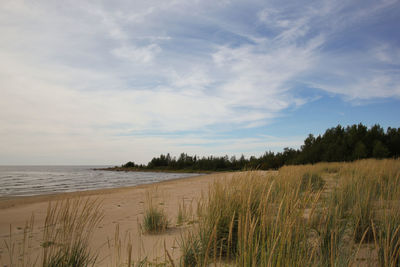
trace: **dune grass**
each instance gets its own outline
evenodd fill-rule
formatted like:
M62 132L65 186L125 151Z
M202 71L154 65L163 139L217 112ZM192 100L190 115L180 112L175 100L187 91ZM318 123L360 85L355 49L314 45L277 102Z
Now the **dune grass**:
M322 163L314 165L294 166L287 166L280 169L277 175L267 176L259 172L248 172L229 181L217 182L210 187L208 196L199 206L199 224L192 232L184 237L182 243L182 266L200 266L222 262L237 266L343 266L358 265L360 254L364 247L377 251L377 258L368 259L372 266L376 264L383 266L400 266L400 160L364 160L351 163Z
M153 203L153 198L149 192L147 195L147 205L145 210L144 213L142 224L143 229L145 233L153 234L160 233L164 231L168 228L169 224L168 218L163 208Z
M317 191L322 189L325 183L321 176L319 174L315 173L309 173L307 172L303 174L301 181L300 187L300 191L307 191L305 190Z
M10 236L9 240L6 244L9 266L22 267L28 266L59 267L82 266L95 266L97 258L97 252L90 249L89 244L91 238L99 222L101 221L103 214L100 208L101 204L99 201L87 199L74 199L53 203L49 203L45 220L42 230L42 235L40 251L34 251L32 246L34 231L34 217L26 224L24 231L23 240L14 239L12 235L10 226Z
M168 225L168 220L166 215L163 210L159 209L159 208L152 206L147 209L144 216L143 222L143 226L146 233L159 233L167 229Z
M103 216L102 212L100 209L101 202L97 201L85 200L81 199L76 199L57 203L53 206L49 204L44 227L42 248L43 246L43 267L53 267L57 266L61 267L74 266L95 266L97 258L97 254L89 249L89 242L95 229Z

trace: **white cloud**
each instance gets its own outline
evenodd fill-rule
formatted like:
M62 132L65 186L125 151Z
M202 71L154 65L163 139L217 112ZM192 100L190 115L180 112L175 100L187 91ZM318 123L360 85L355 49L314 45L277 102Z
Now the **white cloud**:
M375 97L400 97L398 75L367 67L368 76L361 75L367 69L353 70L363 65L370 66L377 62L399 66L399 52L392 45L381 44L368 50L373 56L350 65L351 54L330 54L323 51L335 31L330 25L343 29L354 21L361 21L368 15L374 14L394 3L383 3L368 9L357 9L356 18L344 20L337 11L346 10L347 4L325 1L313 8L298 9L298 4L276 5L255 1L254 21L242 21L231 7L248 5L237 1L225 1L222 6L210 1L158 1L144 2L118 1L111 3L34 2L16 0L0 3L0 107L0 137L3 141L0 148L0 161L23 155L44 154L47 160L58 154L71 163L77 150L90 163L98 162L105 163L111 159L124 160L132 153L143 162L154 154L169 151L178 153L186 148L206 154L221 151L262 151L268 146L282 146L291 140L269 141L262 137L216 140L212 147L192 145L196 143L208 145L217 133L266 125L288 108L304 105L309 100L293 93L298 81L318 87L326 91L344 95L348 99L369 99ZM167 137L181 131L208 133L207 135ZM328 82L329 78L338 79L337 83ZM270 31L269 35L259 34L265 30ZM154 132L167 134L155 137ZM151 132L152 136L147 137L142 134Z
M373 73L368 77L358 78L351 82L349 82L342 86L338 85L318 84L319 83L314 84L315 87L320 88L329 92L342 95L348 100L357 104L363 103L359 101L367 100L383 98L400 97L400 90L399 79L395 79L391 76L383 73ZM343 78L347 80L347 77Z
M179 73L175 70L171 70L170 74L168 76L170 80L171 84L174 88L183 88L186 92L190 92L196 94L196 92L202 91L202 89L208 86L213 83L212 75L202 68L194 68L196 69L189 70L185 72ZM190 90L194 88L196 90Z
M118 57L129 60L136 63L138 62L141 63L148 63L152 61L157 54L161 52L161 48L156 44L150 44L150 45L142 47L136 47L132 46L128 47L126 46L117 48L111 51L113 52L111 53Z
M213 56L214 61L220 68L228 71L230 79L221 86L221 93L230 96L228 102L233 106L244 106L256 108L262 108L267 117L268 112L278 112L301 100L291 96L288 92L291 87L290 81L303 72L310 68L318 57L318 53L315 53L322 42L322 37L317 37L300 46L289 44L281 46L282 42L260 42L255 45L244 46L237 48L221 47Z
M372 56L373 54L377 60L383 63L400 66L400 48L387 44L380 44L375 47L371 52Z

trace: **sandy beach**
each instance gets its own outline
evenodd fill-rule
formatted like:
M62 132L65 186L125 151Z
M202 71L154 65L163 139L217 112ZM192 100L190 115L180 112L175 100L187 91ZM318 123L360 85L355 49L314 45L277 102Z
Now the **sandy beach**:
M41 239L41 228L44 224L48 203L68 199L87 197L101 200L104 217L95 232L92 241L92 248L99 251L99 260L96 266L113 266L115 258L115 248L109 246L107 240L114 242L117 224L122 241L130 237L132 241L133 251L133 260L141 259L145 257L152 262L165 262L164 244L174 261L178 261L180 254L178 246L179 238L190 226L186 225L177 226L176 224L179 204L185 203L188 209L196 209L197 201L201 198L202 194L206 194L210 184L218 180L228 179L239 173L219 173L213 174L172 180L151 184L129 187L49 195L26 197L17 197L5 199L0 199L0 253L3 263L7 261L7 252L4 241L9 240L10 228L14 239L21 240L24 226L33 213L35 224L35 228L33 240L33 246L39 251ZM162 234L142 234L140 226L149 196L153 198L153 203L160 206L166 211L170 224L170 228ZM122 247L123 255L126 249Z

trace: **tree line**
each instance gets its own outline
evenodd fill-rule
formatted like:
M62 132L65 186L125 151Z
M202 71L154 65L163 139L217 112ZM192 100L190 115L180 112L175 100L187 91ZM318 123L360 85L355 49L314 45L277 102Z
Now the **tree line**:
M367 158L397 158L400 154L400 128L389 128L385 131L381 126L377 124L369 128L360 123L345 127L339 125L335 127L327 129L324 134L316 137L312 134L308 135L300 149L286 148L281 152L275 153L270 151L266 152L260 157L251 156L250 158L240 157L216 156L200 157L196 155L192 156L182 152L178 158L173 157L169 154L162 154L158 157L154 157L147 165L138 165L131 161L121 166L124 168L128 168L158 170L166 170L207 171L229 171L255 169L267 170L270 169L277 169L285 165L307 164L321 162L329 162L352 161Z

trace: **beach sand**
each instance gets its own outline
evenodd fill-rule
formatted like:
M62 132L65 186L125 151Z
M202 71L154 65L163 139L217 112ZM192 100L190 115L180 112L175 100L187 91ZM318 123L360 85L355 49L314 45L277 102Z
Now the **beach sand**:
M177 264L180 256L178 243L181 236L191 225L176 226L179 203L184 202L188 208L192 206L194 215L197 206L197 202L203 194L207 194L209 185L215 181L226 179L230 179L235 175L240 175L240 173L218 173L208 175L177 179L152 184L129 187L50 195L26 197L18 197L6 199L0 199L0 254L4 265L7 261L7 252L4 241L9 240L10 226L15 240L22 240L23 228L33 213L34 214L35 228L33 240L33 247L40 252L41 228L44 224L48 203L68 199L83 197L101 200L104 217L95 233L90 247L100 253L96 266L113 266L115 262L115 248L109 247L107 239L113 246L117 224L119 227L119 231L122 241L128 237L132 239L132 251L134 260L146 258L153 262L165 262L165 255L164 244L169 253ZM161 234L143 234L140 229L140 225L149 195L153 197L153 203L163 208L168 216L171 227L165 232ZM126 254L126 244L122 243L121 253ZM125 259L125 254L119 258Z

